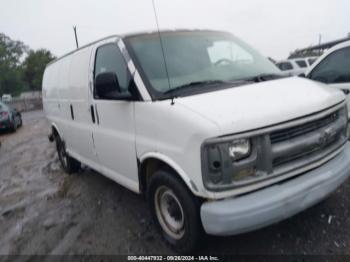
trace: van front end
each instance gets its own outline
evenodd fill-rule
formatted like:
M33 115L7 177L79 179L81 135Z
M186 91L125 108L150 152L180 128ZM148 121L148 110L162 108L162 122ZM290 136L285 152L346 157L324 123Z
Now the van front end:
M347 134L348 128L347 110L343 102L342 104L311 116L276 126L231 137L223 137L206 141L202 147L202 158L203 184L208 190L218 192L229 191L233 196L219 200L206 202L202 204L200 213L203 226L206 233L214 235L231 235L251 231L280 221L296 214L321 201L338 188L350 176L350 147Z

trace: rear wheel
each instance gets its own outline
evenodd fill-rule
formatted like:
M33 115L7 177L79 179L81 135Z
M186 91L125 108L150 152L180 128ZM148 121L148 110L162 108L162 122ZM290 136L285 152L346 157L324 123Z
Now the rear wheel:
M12 124L11 129L12 132L16 132L16 131L18 127L17 120L15 116L12 120Z
M80 162L69 156L67 152L66 151L64 142L61 140L59 136L57 136L56 139L56 146L58 154L59 159L62 167L66 173L71 174L76 172L79 171L80 167L81 167Z
M200 204L198 200L178 178L172 174L166 171L157 171L151 178L148 189L148 201L153 220L167 242L172 248L180 253L186 253L194 251L198 246L198 244L203 232L199 212Z

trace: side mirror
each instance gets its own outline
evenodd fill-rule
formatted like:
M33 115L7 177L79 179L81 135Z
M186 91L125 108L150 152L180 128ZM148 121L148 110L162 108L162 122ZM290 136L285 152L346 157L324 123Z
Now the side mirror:
M104 73L98 74L95 80L95 91L94 96L95 94L96 98L103 99L112 99L116 97L117 95L121 93L121 89L120 88L118 79L116 74L112 72L106 72Z

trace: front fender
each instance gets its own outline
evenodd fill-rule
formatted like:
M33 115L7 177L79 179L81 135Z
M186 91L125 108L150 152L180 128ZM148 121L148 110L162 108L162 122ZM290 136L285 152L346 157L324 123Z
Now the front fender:
M139 159L141 164L148 159L152 158L155 159L159 160L165 163L177 172L177 173L181 178L183 182L184 182L194 195L199 196L200 196L197 187L182 168L174 160L163 154L158 152L147 152L142 155Z

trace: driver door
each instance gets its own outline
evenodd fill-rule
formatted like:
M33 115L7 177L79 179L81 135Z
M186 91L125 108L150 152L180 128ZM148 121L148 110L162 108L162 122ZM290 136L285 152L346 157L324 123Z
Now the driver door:
M94 142L101 167L102 173L118 183L136 192L139 190L138 183L138 173L136 152L135 139L134 101L126 101L115 99L105 99L96 97L94 89L92 101L91 110L93 110L94 126L93 134ZM128 92L131 78L127 65L119 48L115 42L112 42L98 47L96 50L94 66L94 80L100 73L113 72L117 76L121 92Z

